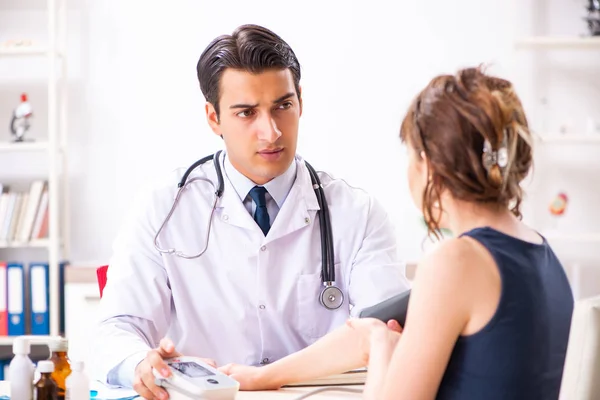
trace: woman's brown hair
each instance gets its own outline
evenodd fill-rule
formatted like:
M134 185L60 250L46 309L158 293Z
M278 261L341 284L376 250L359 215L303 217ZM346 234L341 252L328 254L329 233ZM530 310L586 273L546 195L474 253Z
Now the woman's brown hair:
M532 166L532 142L526 117L519 99L509 81L487 75L479 68L461 69L455 76L443 75L434 78L422 92L414 99L402 123L400 135L403 142L409 142L418 153L424 152L428 165L429 179L423 194L423 212L429 232L439 238L441 211L441 193L447 189L454 198L465 201L492 204L510 208L517 217L521 218L520 207L523 195L520 185Z

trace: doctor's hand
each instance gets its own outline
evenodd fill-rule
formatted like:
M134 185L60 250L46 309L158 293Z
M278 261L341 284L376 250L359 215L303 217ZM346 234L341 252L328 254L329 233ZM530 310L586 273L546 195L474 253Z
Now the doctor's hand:
M269 381L265 372L267 367L258 367L235 364L231 364L227 364L219 368L219 371L231 377L240 383L240 390L246 391L267 390L276 390L280 388Z
M167 377L171 376L171 372L167 364L164 359L183 356L176 351L173 342L167 338L163 338L157 348L149 351L145 359L138 364L135 370L133 385L134 390L143 398L151 400L165 400L169 397L167 392L162 388L155 384L155 378L152 369L156 369L163 377ZM204 362L215 367L217 366L213 360L203 359Z
M346 325L356 331L360 338L360 347L365 365L368 364L371 353L374 347L385 348L393 350L400 339L403 328L400 325L396 320L390 320L386 323L374 318L351 318L347 320Z

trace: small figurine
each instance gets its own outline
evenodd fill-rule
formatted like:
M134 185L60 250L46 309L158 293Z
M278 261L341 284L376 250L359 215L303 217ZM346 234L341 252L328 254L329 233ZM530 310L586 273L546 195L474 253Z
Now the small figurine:
M29 130L30 126L30 121L29 121L32 116L32 107L28 101L27 94L23 93L21 96L21 102L16 108L13 113L10 125L10 130L15 142L20 142L24 141L24 137L25 133Z
M567 195L563 192L561 192L557 194L557 195L553 200L550 205L549 210L552 215L557 216L563 215L566 210L568 199Z
M591 36L600 36L600 0L588 0L587 10L588 14L584 19L587 21L589 31Z

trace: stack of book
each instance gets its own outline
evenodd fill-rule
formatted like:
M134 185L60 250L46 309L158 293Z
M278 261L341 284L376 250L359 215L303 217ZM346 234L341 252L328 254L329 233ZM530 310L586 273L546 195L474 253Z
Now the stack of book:
M31 183L29 191L23 192L12 191L9 185L0 184L0 245L6 247L12 244L24 244L34 240L47 238L48 234L48 186L46 181L40 180L36 180Z

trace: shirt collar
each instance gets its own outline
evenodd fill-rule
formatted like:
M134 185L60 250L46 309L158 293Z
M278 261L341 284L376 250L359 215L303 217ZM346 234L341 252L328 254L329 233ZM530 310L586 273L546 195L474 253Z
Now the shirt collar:
M281 175L275 178L263 185L280 209L281 208L293 185L296 178L296 160L294 159L288 169ZM234 168L229 159L227 154L223 160L225 174L243 203L250 191L256 184L251 180Z

